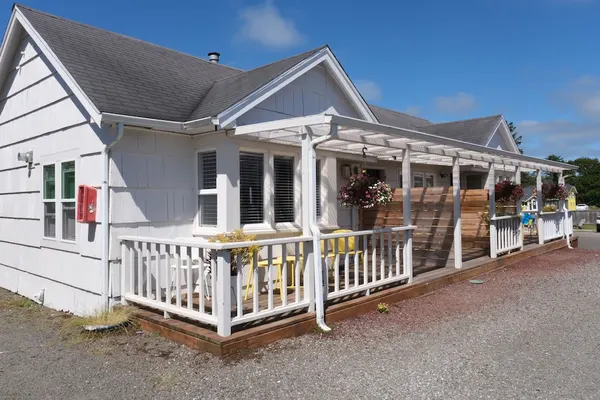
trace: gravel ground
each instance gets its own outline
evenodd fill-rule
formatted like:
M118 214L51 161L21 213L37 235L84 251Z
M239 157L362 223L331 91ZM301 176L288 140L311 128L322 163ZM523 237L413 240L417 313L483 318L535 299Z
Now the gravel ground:
M336 324L330 334L315 333L283 341L259 350L236 355L224 360L194 352L153 335L132 333L96 338L86 338L58 329L66 316L40 307L22 308L8 303L15 296L0 290L0 399L146 399L275 398L380 399L599 399L600 392L600 252L579 249L558 251L522 262L517 266L479 277L486 282L478 286L465 281L424 297L390 305L390 314L372 313Z

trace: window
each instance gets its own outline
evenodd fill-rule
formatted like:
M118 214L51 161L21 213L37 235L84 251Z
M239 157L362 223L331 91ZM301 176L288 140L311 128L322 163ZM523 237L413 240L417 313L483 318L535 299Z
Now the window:
M240 222L242 225L256 223L264 223L264 154L241 152L240 155Z
M290 222L294 222L295 217L294 208L294 158L286 156L274 156L273 162L274 168L274 219L275 223Z
M430 173L414 173L413 176L413 187L418 188L429 187L433 187L435 183L434 180L434 174Z
M47 165L43 167L43 191L44 213L44 237L51 238L56 238L56 214L55 191L55 165Z
M43 237L51 239L59 239L67 241L76 241L76 166L75 161L67 161L43 166Z
M198 223L201 226L217 226L218 199L217 198L217 187L216 183L217 179L216 151L198 153L198 210L199 214Z
M62 220L62 239L66 240L75 241L76 237L75 229L76 225L75 174L75 161L70 161L61 163L61 198Z
M467 175L466 180L466 188L469 189L479 189L483 188L481 183L482 182L481 175Z
M316 214L317 218L320 218L322 214L321 205L321 160L316 159L316 189L315 187L316 192Z

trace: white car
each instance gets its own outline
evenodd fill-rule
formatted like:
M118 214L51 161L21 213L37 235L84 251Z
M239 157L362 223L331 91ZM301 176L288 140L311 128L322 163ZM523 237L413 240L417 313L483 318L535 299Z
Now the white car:
M579 211L589 211L589 206L585 204L577 204L576 206L576 210Z

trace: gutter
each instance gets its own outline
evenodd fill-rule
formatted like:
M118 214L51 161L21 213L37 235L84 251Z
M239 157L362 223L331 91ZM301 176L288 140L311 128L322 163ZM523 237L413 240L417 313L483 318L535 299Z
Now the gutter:
M324 332L328 332L332 330L325 323L323 284L323 280L321 260L321 248L320 244L321 238L321 232L317 224L316 217L316 196L311 196L309 209L310 219L310 230L313 237L314 266L315 270L315 297L316 318L317 326ZM328 141L333 139L337 136L338 128L337 124L331 122L329 133L311 140L309 151L309 159L308 166L310 186L313 191L316 186L316 150L317 146Z
M117 123L117 136L114 141L106 145L103 150L103 176L101 188L102 204L102 223L103 227L102 236L102 253L101 257L102 267L102 278L101 299L103 309L108 310L110 307L108 294L110 290L110 252L109 254L110 242L109 205L109 185L110 163L110 150L122 139L124 132L124 123Z
M109 113L101 113L101 122L107 124L120 124L162 130L179 133L190 134L189 135L211 131L214 129L214 119L210 117L203 118L185 122L181 122L148 118Z

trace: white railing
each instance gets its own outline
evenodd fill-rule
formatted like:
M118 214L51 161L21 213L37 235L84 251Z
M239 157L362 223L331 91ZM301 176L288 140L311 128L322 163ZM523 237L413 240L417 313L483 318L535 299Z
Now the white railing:
M520 249L523 247L522 220L520 215L510 215L508 216L501 216L493 218L491 222L496 227L495 232L492 228L490 231L492 235L490 240L496 240L492 245L497 254L505 253L516 249Z
M410 226L340 233L325 234L321 235L322 251L324 259L323 277L325 298L329 300L354 294L360 292L369 293L371 289L379 288L409 279L412 274L406 263L407 253L404 246L404 231L412 230L416 227Z
M564 212L543 212L539 214L540 222L541 225L540 230L542 231L537 234L543 235L541 237L544 242L559 238L565 237L564 222L565 215Z
M216 327L218 335L229 336L233 326L282 315L314 309L315 294L313 237L306 236L235 243L212 243L189 239L164 239L130 236L122 236L121 240L121 292L123 301L133 303L163 311L166 317L176 315ZM412 274L405 261L410 256L402 242L404 231L414 230L413 226L321 235L321 268L324 272L324 287L325 299L332 299L381 287L409 279ZM250 247L261 250L245 255L237 250Z
M566 227L567 231L567 235L572 236L573 234L574 227L573 214L572 212L567 212L567 225Z

